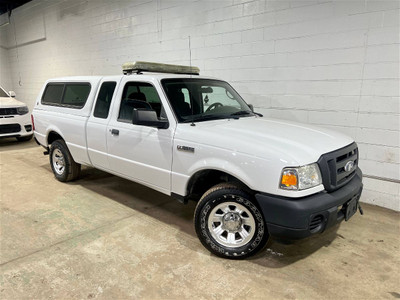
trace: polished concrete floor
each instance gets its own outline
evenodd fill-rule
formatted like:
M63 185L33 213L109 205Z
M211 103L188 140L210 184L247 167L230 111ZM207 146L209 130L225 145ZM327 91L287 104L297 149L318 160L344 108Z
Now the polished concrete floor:
M357 214L350 221L332 229L322 235L286 246L271 240L265 250L255 257L244 261L231 261L215 257L205 250L195 235L192 223L194 203L185 206L171 198L142 186L91 168L84 169L80 180L67 184L56 181L48 164L48 156L42 156L43 149L32 142L17 143L12 140L0 140L1 190L1 222L0 299L45 298L89 298L200 299L354 299L400 298L400 254L399 213L364 204L364 216Z

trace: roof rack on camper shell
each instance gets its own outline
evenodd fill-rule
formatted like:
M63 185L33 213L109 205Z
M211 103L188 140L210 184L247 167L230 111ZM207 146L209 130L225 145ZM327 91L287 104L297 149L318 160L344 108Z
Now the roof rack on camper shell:
M193 66L188 66L178 65L166 64L156 63L150 62L136 61L134 62L127 62L122 65L123 73L125 75L129 75L133 73L139 74L143 71L147 72L164 73L178 74L199 75L200 73L200 68Z

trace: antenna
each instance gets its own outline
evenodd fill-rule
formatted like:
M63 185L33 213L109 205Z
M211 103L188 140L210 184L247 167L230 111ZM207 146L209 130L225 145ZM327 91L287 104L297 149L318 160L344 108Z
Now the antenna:
M190 68L192 66L191 59L191 39L190 35L188 36L189 42L189 54L190 64Z
M194 101L192 99L190 100L191 104L191 108L192 118L192 123L189 125L193 126L196 126L194 122L193 121L193 117L194 113L193 106ZM189 55L190 63L190 67L192 66L191 59L191 38L189 34L188 38L189 42ZM191 98L190 95L190 94L189 92L189 97ZM192 77L192 75L189 76Z

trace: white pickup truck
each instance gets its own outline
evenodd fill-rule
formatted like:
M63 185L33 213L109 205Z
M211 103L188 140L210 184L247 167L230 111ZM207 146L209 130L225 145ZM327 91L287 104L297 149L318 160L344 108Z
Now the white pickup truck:
M50 153L50 163L55 176L59 181L69 181L78 178L81 164L91 166L142 184L177 198L184 203L190 200L198 201L194 218L195 229L202 244L214 254L229 258L243 258L253 255L265 245L269 237L296 239L323 232L329 227L353 216L360 207L359 200L362 190L362 174L358 166L358 148L353 139L337 132L298 123L267 118L255 112L227 82L199 75L199 69L195 67L136 62L123 65L124 74L119 76L97 76L69 77L47 80L36 101L33 113L35 140Z

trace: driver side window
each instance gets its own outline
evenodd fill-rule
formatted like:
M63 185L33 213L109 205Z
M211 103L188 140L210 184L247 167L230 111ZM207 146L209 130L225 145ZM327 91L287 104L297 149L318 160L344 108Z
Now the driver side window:
M123 122L132 122L133 114L133 109L137 108L148 109L156 111L157 117L160 118L166 118L164 110L162 106L161 101L156 90L152 84L143 82L129 82L125 85L122 96L120 108L119 112L118 121Z

